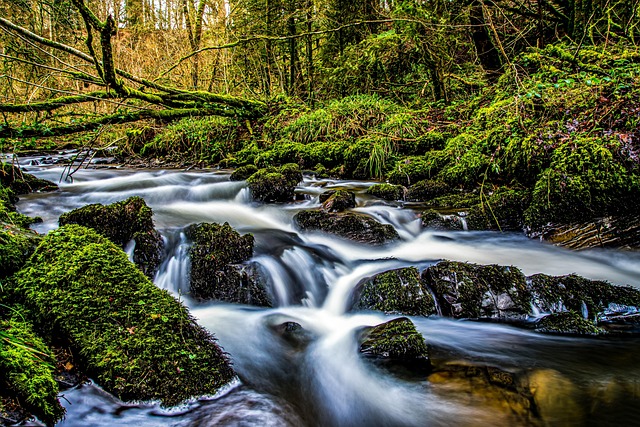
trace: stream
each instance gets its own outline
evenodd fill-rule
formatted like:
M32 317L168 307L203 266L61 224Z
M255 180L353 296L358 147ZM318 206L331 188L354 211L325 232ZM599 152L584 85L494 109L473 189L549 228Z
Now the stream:
M245 182L230 182L230 171L133 170L121 168L78 169L71 182L60 182L59 192L24 195L18 204L19 212L44 219L33 227L41 234L57 227L59 214L92 203L109 204L135 195L143 197L154 213L154 221L166 244L166 258L153 282L182 299L202 325L214 333L241 378L218 393L167 411L152 402L137 404L123 403L91 383L63 392L67 416L58 426L288 426L520 426L522 421L475 394L422 380L403 379L371 365L359 356L355 332L364 326L380 324L394 317L376 313L348 313L353 288L363 279L386 270L408 266L424 268L443 259L479 263L517 266L527 275L542 273L557 275L574 273L590 278L640 287L640 253L607 250L569 251L513 233L423 230L415 211L397 203L380 201L364 193L373 182L325 180L307 176L296 190L299 201L281 205L262 205L252 202ZM426 339L435 359L498 367L508 371L531 370L549 401L540 417L543 425L640 425L640 337L581 338L544 335L506 325L436 318L411 318ZM220 303L196 303L188 299L188 242L182 232L185 226L198 222L227 222L242 234L251 232L255 238L254 261L266 277L277 308L267 309ZM318 232L300 232L291 219L299 210L319 207L319 194L334 188L348 188L357 194L357 211L394 226L402 239L382 247L356 243ZM295 352L274 338L268 327L287 321L297 322L316 339L303 351ZM20 159L27 172L58 183L64 170L60 165L33 165L28 159Z

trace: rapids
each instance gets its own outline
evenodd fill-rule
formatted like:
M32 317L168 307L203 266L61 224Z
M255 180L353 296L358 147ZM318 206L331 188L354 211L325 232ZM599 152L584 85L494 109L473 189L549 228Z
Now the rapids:
M518 266L527 275L540 272L555 275L574 273L587 277L640 287L640 254L608 250L568 251L513 233L423 231L415 211L396 204L373 199L364 193L371 182L323 180L307 176L295 191L300 195L298 202L281 205L259 205L252 202L244 182L229 182L229 172L107 169L80 169L54 193L22 196L17 208L23 213L44 219L33 227L43 233L56 227L59 214L92 203L111 203L138 194L154 210L154 221L166 242L166 258L155 278L156 285L173 293L186 304L201 324L213 332L231 359L240 379L218 394L167 411L152 403L124 404L91 383L65 392L62 401L68 412L60 426L111 425L166 426L306 425L315 426L517 426L519 421L481 400L420 380L399 379L369 365L358 356L355 333L359 328L390 320L382 314L347 312L353 288L364 278L389 269L406 266L426 267L442 259ZM433 358L501 367L506 370L535 369L541 373L538 382L561 398L562 409L541 414L545 425L630 425L640 422L640 409L632 403L640 398L640 338L586 339L542 335L504 325L434 318L411 318L432 348ZM267 279L277 308L265 309L219 303L197 304L187 298L188 242L181 230L193 222L227 222L240 232L255 235L255 251L253 259ZM300 210L319 206L319 194L331 188L347 188L357 193L358 211L397 228L401 241L383 246L371 246L347 241L321 233L300 233L291 219ZM316 338L304 351L293 351L274 338L268 327L286 321L295 321ZM32 165L23 160L27 172L58 183L63 167Z

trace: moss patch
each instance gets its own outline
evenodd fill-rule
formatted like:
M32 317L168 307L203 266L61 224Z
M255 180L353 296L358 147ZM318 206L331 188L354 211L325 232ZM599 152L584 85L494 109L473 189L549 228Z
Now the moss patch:
M322 209L328 212L341 212L356 206L355 194L353 192L345 190L331 190L320 195L320 201L322 204Z
M261 169L250 176L247 181L252 197L256 200L262 202L274 202L279 203L288 202L293 200L295 187L302 179L302 174L298 165L290 164L286 164L279 168L274 167Z
M155 287L127 258L125 253L111 242L94 231L77 225L68 225L51 232L44 238L24 269L15 275L15 283L11 287L14 294L23 296L25 304L40 324L49 328L51 332L67 340L90 376L108 391L124 400L143 400L156 399L167 405L173 405L192 397L214 393L232 378L233 373L223 353L209 333L195 323L185 308L168 293Z
M40 240L40 236L34 232L20 228L0 222L0 278L8 276L19 270L24 264L34 250Z
M359 310L376 310L391 313L428 316L436 313L434 302L430 292L422 287L419 270L412 267L389 271L379 274L368 280L360 287L354 309Z
M402 200L404 197L404 187L400 185L389 184L387 183L383 183L381 184L376 184L368 188L366 192L367 194L386 200L391 201Z
M572 310L567 312L553 313L544 317L537 322L535 328L536 332L562 334L587 335L601 335L605 333L604 329L600 328L592 321L585 319L580 315Z

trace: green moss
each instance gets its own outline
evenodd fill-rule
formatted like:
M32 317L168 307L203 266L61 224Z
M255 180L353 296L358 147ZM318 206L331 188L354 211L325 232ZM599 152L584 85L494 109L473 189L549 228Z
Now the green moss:
M420 214L421 222L423 227L438 230L462 230L463 226L461 218L455 215L447 215L449 216L442 215L434 209L431 209L424 211Z
M371 357L378 357L404 360L419 359L429 359L429 352L424 338L409 319L404 317L395 319L377 326L370 328L364 332L360 346L360 352Z
M248 234L242 236L227 223L222 225L202 223L192 225L186 230L186 234L193 242L189 252L191 260L190 279L190 295L194 298L200 300L212 299L235 303L250 304L260 306L272 306L264 286L259 285L239 264L245 263L253 256L254 235Z
M0 223L0 253L0 278L8 276L19 270L27 260L39 242L40 236L33 232L13 226Z
M360 286L356 303L354 305L355 310L374 310L397 314L429 316L436 313L434 302L429 290L423 288L418 270L414 266L385 272L377 275Z
M423 272L422 279L424 288L431 290L435 296L440 315L447 317L464 318L480 318L487 317L492 318L521 317L527 314L530 308L531 295L521 271L515 267L510 267L495 265L479 265L456 262L444 261L428 268Z
M31 218L16 211L14 203L17 203L17 197L15 197L15 193L9 188L0 185L0 224L4 223L21 228L27 228L32 224L41 220L38 218Z
M500 187L487 196L483 195L481 198L481 202L470 209L467 216L467 223L470 230L478 230L497 229L503 231L521 231L524 226L524 211L528 204L530 199L528 192L523 190L516 190L503 187Z
M231 174L230 179L232 181L240 181L245 180L258 171L258 168L254 165L246 165L238 168Z
M404 197L404 190L403 186L385 183L380 184L376 184L372 186L367 189L366 193L379 198L386 200L393 201L402 200Z
M535 328L537 332L560 334L587 335L601 335L606 333L603 329L599 327L592 321L585 319L573 310L565 312L553 313L544 317L537 322Z
M5 320L0 319L0 383L3 391L1 394L8 393L18 398L24 408L48 425L53 425L63 417L65 411L57 399L58 386L54 378L53 358L50 350L34 332L31 326L23 320L15 318L9 318Z
M25 267L15 275L15 282L11 286L12 293L23 296L25 305L40 324L48 327L50 331L68 341L87 373L108 391L125 400L143 400L156 399L167 405L173 405L195 396L214 393L231 379L233 373L224 355L210 334L195 323L185 308L167 292L156 287L129 261L123 250L92 230L75 225L67 225L51 232L45 237Z
M298 165L289 163L284 165L279 168L267 168L258 170L247 179L248 186L254 199L261 202L272 202L281 203L293 200L295 187L303 179L301 171Z
M458 192L454 193L451 193L444 196L437 197L429 201L429 204L434 207L445 208L457 208L459 209L470 208L480 203L480 197L477 193L465 192Z
M448 161L446 153L439 151L432 151L423 156L407 157L396 162L392 170L387 174L387 178L390 183L400 185L407 187L419 181L435 177L440 170Z
M451 192L451 188L444 182L432 180L423 180L417 182L409 187L406 197L407 201L428 201Z
M4 187L9 188L17 195L26 194L37 191L53 191L58 189L58 187L55 183L45 180L37 178L32 175L22 171L19 167L6 163L0 163L0 185Z

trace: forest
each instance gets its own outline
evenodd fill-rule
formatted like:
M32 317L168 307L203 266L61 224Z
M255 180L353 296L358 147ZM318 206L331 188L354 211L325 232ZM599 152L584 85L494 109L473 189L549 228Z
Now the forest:
M210 318L191 317L206 300L275 309L297 305L327 308L336 298L331 276L344 267L355 279L340 321L359 311L411 316L493 320L537 332L572 336L633 335L633 350L640 332L640 272L634 266L640 245L640 0L0 0L0 226L0 389L0 424L9 426L34 416L47 425L56 425L70 409L57 396L63 375L74 375L75 385L89 378L122 401L153 401L164 407L218 392L237 375L244 386L282 398L283 412L298 416L276 425L360 425L320 398L291 396L275 385L266 387L233 351L236 345ZM540 373L484 364L473 371L444 363L421 322L393 320L354 334L360 353L378 360L391 358L413 374L428 352L436 354L423 369L432 384L473 377L477 407L502 399L510 409L497 425L590 425L587 409L567 410L576 419L563 419L560 410L535 393ZM549 261L548 268L519 265L517 260L429 252L417 260L393 247L420 243L428 233L440 232L453 242L463 231L482 240L521 238L541 242L567 258L562 268ZM80 202L55 195L58 188L100 179L86 175L98 160L143 176L117 192L98 186ZM270 324L264 311L265 331L295 348L281 357L291 362L327 337L295 316L285 323ZM228 216L199 211L201 179L216 186L219 172L230 187L216 196L231 204ZM187 289L157 286L172 257L180 263L180 241L188 246ZM363 409L362 419L382 425L430 425L418 409L410 419ZM640 375L636 369L608 409L628 417ZM344 244L344 240L361 244L372 256L329 254L319 247ZM149 191L154 185L187 195L181 208ZM144 173L182 171L189 184L176 191L176 182ZM575 406L596 408L595 392L584 391ZM602 255L603 272L594 273L581 260ZM300 263L316 276L296 276L288 263ZM393 258L399 263L358 270L358 263L377 263ZM475 424L432 419L434 425L484 425L482 415ZM59 179L42 168L46 161L63 168ZM191 425L219 425L204 415ZM401 209L409 219L400 221L387 208ZM283 255L292 247L309 257ZM39 200L52 190L51 206ZM417 220L419 232L405 224ZM507 295L507 309L497 302Z

